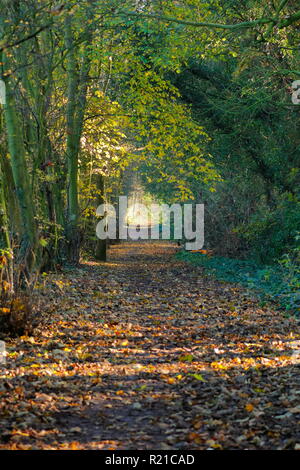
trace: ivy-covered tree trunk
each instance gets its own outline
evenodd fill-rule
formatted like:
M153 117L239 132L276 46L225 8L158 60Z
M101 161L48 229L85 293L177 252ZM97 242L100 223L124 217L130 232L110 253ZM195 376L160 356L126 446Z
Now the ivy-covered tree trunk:
M4 250L6 252L10 252L11 248L10 244L10 240L8 224L8 218L5 197L3 174L0 166L0 250Z
M3 187L6 205L7 216L9 220L9 225L12 238L18 234L20 230L21 224L20 210L16 196L15 188L10 159L8 153L6 146L3 149L1 146L1 167L3 182Z
M37 264L37 257L38 237L36 224L34 216L34 211L32 195L29 183L29 176L27 167L22 129L16 108L15 99L15 95L12 83L6 74L4 77L6 88L6 103L4 107L5 120L6 124L9 154L10 153L12 171L17 198L20 211L21 221L21 242L19 256L20 262L24 263L28 272L34 268ZM3 62L7 64L6 58L3 56Z
M67 159L67 169L68 173L67 180L67 199L68 197L66 234L67 240L67 257L69 261L76 264L79 260L80 248L80 234L78 226L79 214L78 189L78 158L80 150L80 144L83 128L89 74L91 61L86 46L84 48L81 59L81 70L79 74L78 70L79 66L75 52L74 39L72 28L72 16L67 16L65 23L65 41L68 58L67 66L68 84L68 99L66 112L67 134L67 143L66 147ZM88 46L92 39L91 33L87 32L86 39Z
M5 199L5 195L4 180L2 171L0 165L0 253L1 257L0 264L0 281L1 279L0 292L2 298L3 294L8 295L12 294L14 290L13 261L13 254L11 244L9 229L9 220L7 212L7 207ZM4 285L4 281L6 281Z
M65 23L65 41L67 53L67 71L68 83L66 115L67 137L66 151L67 163L67 224L66 228L67 248L67 256L69 261L77 263L79 259L78 217L79 213L78 194L78 154L76 146L77 137L75 134L75 117L78 86L78 77L74 43L73 37L71 16L67 16Z

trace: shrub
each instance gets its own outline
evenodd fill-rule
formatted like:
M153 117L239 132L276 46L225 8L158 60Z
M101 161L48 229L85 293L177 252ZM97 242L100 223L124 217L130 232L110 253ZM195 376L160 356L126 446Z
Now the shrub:
M296 236L300 229L300 202L288 195L275 209L265 212L257 212L249 224L243 227L239 227L236 231L246 239L253 255L258 262L265 263L272 263L277 261L286 253L291 253L296 247Z

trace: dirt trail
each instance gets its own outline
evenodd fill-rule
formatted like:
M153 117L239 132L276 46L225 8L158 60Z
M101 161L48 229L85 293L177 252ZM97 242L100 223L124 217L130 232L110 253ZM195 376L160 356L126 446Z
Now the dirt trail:
M201 269L174 260L175 245L164 243L129 243L111 247L108 262L99 264L88 262L76 270L46 277L45 284L40 286L40 294L47 302L48 323L33 337L25 337L7 343L8 355L6 367L0 365L0 430L0 449L290 449L300 448L300 405L299 372L300 357L296 349L300 329L295 320L286 318L268 308L262 308L242 290L232 285L204 279Z

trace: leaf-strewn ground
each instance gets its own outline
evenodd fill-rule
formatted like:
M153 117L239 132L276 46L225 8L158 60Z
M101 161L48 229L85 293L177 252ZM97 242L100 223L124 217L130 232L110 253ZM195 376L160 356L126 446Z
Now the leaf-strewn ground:
M75 270L45 277L45 285L40 285L40 295L45 298L48 321L33 337L25 337L7 342L7 364L0 366L0 422L0 449L280 449L300 449L299 324L293 319L288 319L268 308L262 308L241 289L230 284L204 279L201 269L174 259L175 246L167 243L128 243L112 246L108 263L85 263Z

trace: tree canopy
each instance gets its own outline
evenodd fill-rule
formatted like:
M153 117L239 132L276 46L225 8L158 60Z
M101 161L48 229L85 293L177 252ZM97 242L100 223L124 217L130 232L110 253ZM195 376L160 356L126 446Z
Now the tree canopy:
M299 226L299 137L298 128L299 108L292 101L293 83L299 76L299 11L296 1L259 2L247 0L237 3L229 0L207 1L194 0L166 1L76 1L17 0L9 2L1 0L1 72L6 91L6 104L1 107L1 246L5 253L14 253L14 258L27 274L59 262L78 262L81 248L92 246L95 209L100 200L114 201L123 191L128 167L138 172L146 190L165 202L201 201L206 203L208 214L207 236L208 244L226 253L243 256L249 249L259 257L271 262L293 247Z

